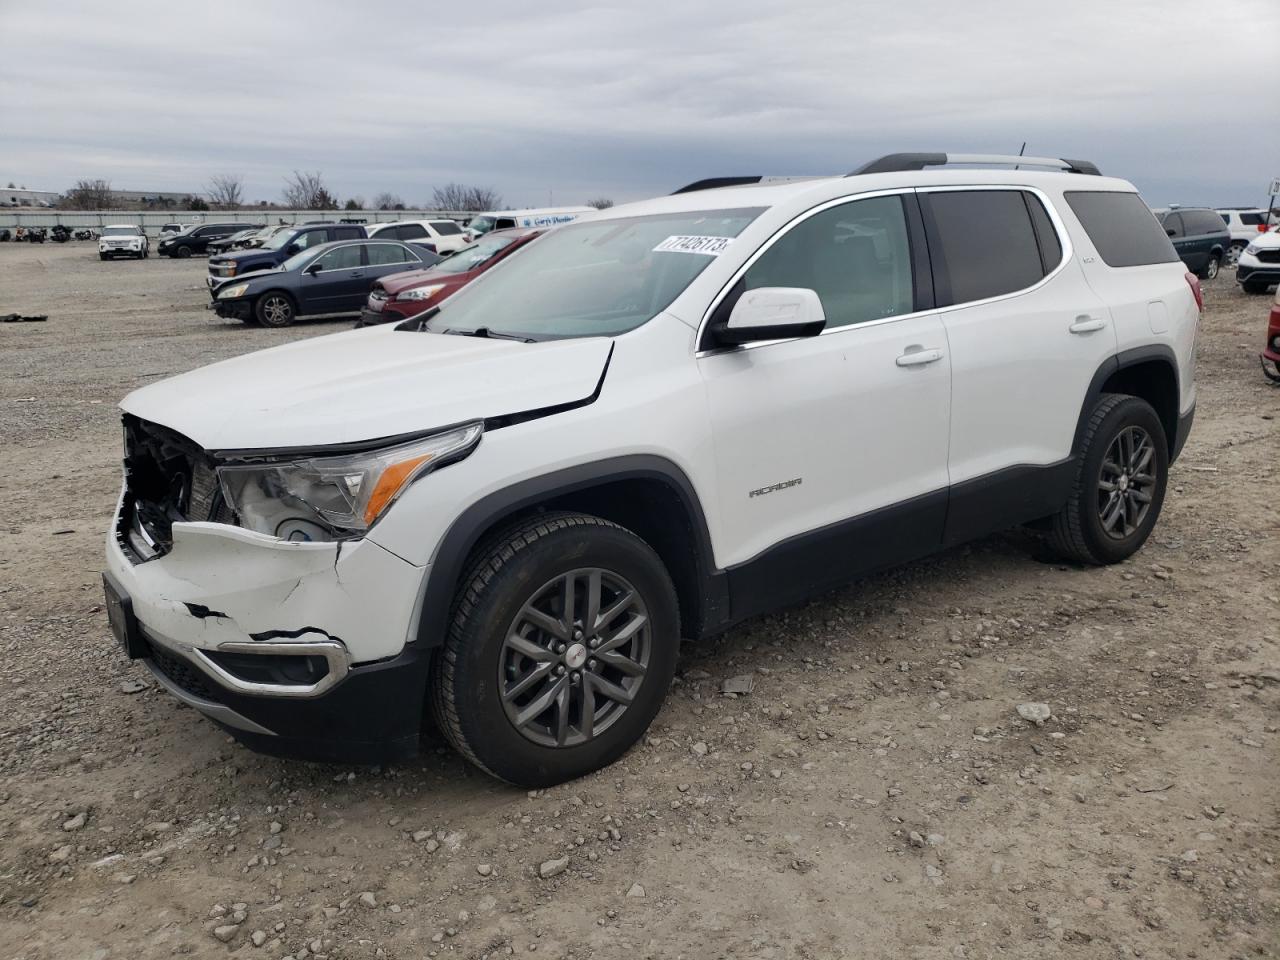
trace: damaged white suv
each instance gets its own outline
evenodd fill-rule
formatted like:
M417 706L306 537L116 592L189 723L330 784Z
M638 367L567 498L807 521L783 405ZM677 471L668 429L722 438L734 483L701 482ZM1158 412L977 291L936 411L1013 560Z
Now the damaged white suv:
M414 755L426 713L474 764L515 784L550 785L604 766L635 744L661 707L680 644L882 568L1013 525L1038 524L1065 555L1087 564L1119 562L1141 547L1160 513L1169 469L1192 424L1199 287L1132 186L1080 161L899 153L842 178L706 180L660 199L613 208L548 233L437 308L402 324L312 339L216 364L136 391L124 399L125 482L107 547L106 598L115 636L171 692L258 750L312 758L377 761Z

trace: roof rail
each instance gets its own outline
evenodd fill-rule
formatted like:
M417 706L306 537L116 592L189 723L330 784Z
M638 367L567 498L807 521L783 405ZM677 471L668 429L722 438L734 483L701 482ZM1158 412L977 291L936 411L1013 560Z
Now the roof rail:
M708 178L691 183L676 190L670 195L676 195L690 192L736 186L749 185L761 183L771 183L794 182L822 178L811 176L762 175L764 176L732 176Z
M918 171L930 166L939 166L949 164L1012 165L1019 166L1045 166L1059 168L1065 172L1092 175L1101 175L1097 166L1090 161L1013 155L984 154L908 153L887 154L851 172L848 176L889 172Z

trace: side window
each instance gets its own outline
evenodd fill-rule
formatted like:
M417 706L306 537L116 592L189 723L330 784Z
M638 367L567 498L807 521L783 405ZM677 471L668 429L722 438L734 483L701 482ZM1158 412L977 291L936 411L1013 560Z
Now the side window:
M421 224L405 224L400 227L398 235L400 239L405 240L421 239L429 236L427 231Z
M1264 221L1263 215L1259 213L1239 213L1241 224L1249 226L1256 226L1261 225Z
M432 221L431 224L437 234L444 236L458 235L462 233L462 228L456 223L452 221Z
M510 218L499 218L496 222L494 229L503 229L512 228L516 226L514 219Z
M1061 243L1041 200L1033 194L1024 192L1023 197L1031 217L1036 238L1039 248L1043 272L1047 274L1056 268L1062 259L1062 250Z
M1185 230L1181 214L1177 213L1170 213L1164 220L1162 224L1168 236L1178 238L1185 236Z
M746 290L764 287L797 287L814 289L822 303L829 329L912 312L914 301L910 249L902 200L897 195L854 201L812 215L779 238L748 270L743 278Z
M318 260L321 270L334 270L357 269L363 265L361 252L363 247L359 244L347 245L324 253Z
M345 227L340 227L336 228L334 236L335 240L362 239L365 235L362 228L349 226Z
M1126 267L1176 261L1178 256L1158 219L1136 193L1105 191L1069 191L1064 194L1067 202L1105 263L1112 267Z
M408 250L399 244L387 243L377 243L367 246L369 266L374 266L404 263L412 261L416 262Z
M1021 190L966 190L923 193L921 198L926 210L926 222L933 220L929 246L938 245L950 288L949 300L941 290L940 305L970 302L1011 293L1035 285L1046 273L1029 207Z

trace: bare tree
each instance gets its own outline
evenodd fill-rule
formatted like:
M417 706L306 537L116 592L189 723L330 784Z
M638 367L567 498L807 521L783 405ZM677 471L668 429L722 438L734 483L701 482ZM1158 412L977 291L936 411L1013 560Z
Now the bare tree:
M384 211L393 210L403 210L405 207L404 202L400 196L390 192L383 192L376 195L372 202L373 209Z
M110 182L104 179L82 180L77 181L73 187L65 194L64 206L69 209L90 210L98 210L111 209L115 201Z
M611 207L615 204L611 199L602 197L586 201L588 202L585 204L598 210L603 210Z
M285 179L286 186L281 194L285 207L291 209L301 209L320 210L335 209L338 205L336 198L330 193L324 183L320 172L302 172L295 170L292 176Z
M444 187L434 189L431 204L435 210L478 212L501 208L502 202L500 195L492 188L450 183Z
M230 209L238 209L244 201L244 188L243 179L240 175L226 174L220 174L211 177L206 188L208 200L215 208Z

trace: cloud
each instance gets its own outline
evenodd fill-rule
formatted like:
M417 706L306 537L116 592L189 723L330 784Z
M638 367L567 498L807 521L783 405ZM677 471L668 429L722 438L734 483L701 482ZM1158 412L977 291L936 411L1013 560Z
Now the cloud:
M1204 4L1148 0L1046 6L1002 0L903 3L711 1L694 4L532 4L499 0L473 6L391 2L275 4L222 0L215 4L30 4L0 0L0 31L7 39L0 75L0 178L61 190L80 177L108 177L119 189L198 189L216 172L243 173L251 199L276 199L291 169L321 170L340 196L391 190L416 203L428 199L432 186L453 180L495 186L511 203L577 203L597 194L633 200L717 173L844 173L875 154L910 149L1002 151L1085 157L1139 185L1153 202L1259 203L1280 151L1280 129L1261 121L1280 107L1269 87L1248 83L1249 65L1274 62L1280 10L1272 0L1239 0L1204 17Z

